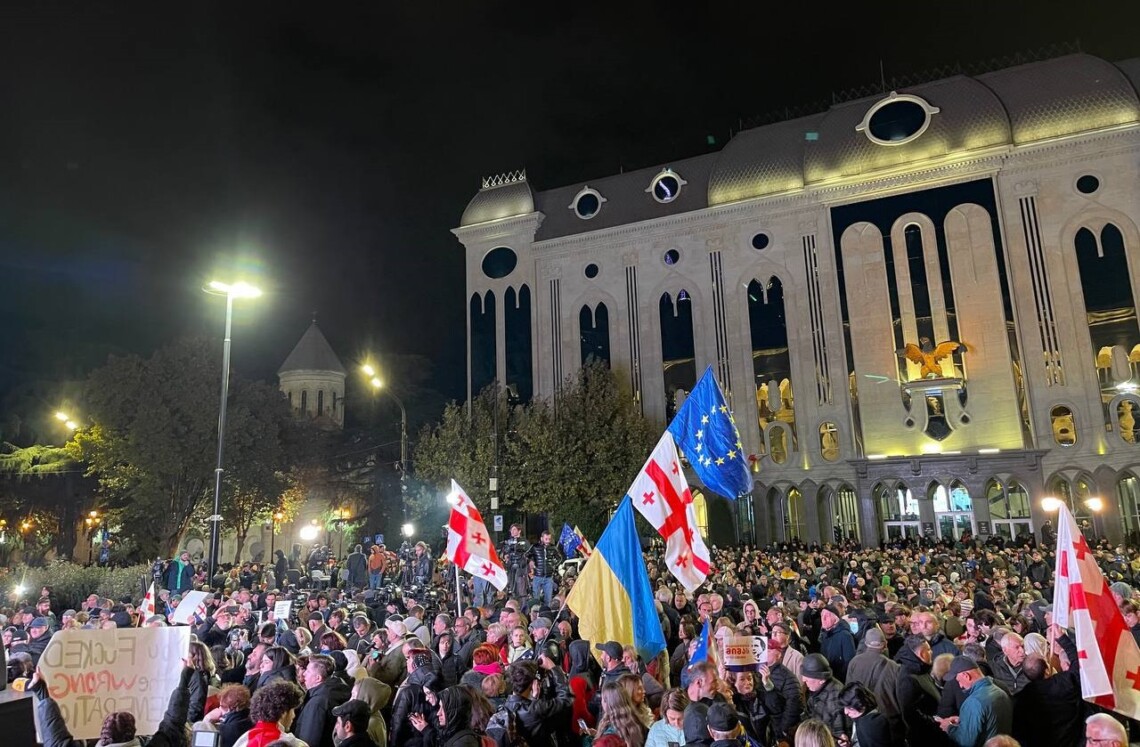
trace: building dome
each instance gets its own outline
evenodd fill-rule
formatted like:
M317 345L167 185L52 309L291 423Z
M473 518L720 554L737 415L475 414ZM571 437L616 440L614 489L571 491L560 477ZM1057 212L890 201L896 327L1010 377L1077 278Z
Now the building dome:
M744 131L729 141L719 155L709 181L708 200L710 205L734 202L804 187L804 150L807 133L815 130L825 114L819 114Z
M341 362L314 320L278 371L280 389L286 396L295 415L313 420L318 425L328 428L343 428L344 416L344 399L346 372Z
M470 202L462 214L460 226L468 226L506 218L521 216L534 212L534 195L523 171L485 179L483 186Z

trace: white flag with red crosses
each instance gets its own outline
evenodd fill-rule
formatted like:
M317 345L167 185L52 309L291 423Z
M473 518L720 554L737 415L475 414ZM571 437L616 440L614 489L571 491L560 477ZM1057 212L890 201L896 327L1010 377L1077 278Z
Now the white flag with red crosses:
M495 549L482 516L470 498L456 481L452 480L452 490L446 498L451 507L448 529L447 557L455 565L474 576L484 579L501 591L506 587L508 578L506 571Z
M1079 667L1083 699L1135 719L1140 719L1140 649L1111 593L1109 585L1097 564L1093 553L1067 507L1063 504L1059 508L1053 622L1061 627L1074 629L1079 656Z
M142 626L148 619L156 614L155 601L155 585L153 581L140 604L138 618L138 625Z
M677 450L672 434L666 430L628 491L633 504L646 520L657 529L666 542L666 558L670 571L690 593L703 583L710 571L710 554L698 529L692 495L681 467Z

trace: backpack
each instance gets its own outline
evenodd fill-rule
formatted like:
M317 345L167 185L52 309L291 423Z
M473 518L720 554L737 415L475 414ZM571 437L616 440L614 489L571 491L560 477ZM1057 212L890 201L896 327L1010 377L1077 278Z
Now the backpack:
M490 718L485 729L486 735L492 739L497 747L529 747L519 731L517 713L503 705Z

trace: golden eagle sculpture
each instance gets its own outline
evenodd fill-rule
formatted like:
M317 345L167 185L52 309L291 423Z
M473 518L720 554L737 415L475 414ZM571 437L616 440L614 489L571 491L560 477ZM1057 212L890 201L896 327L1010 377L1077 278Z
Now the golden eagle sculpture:
M920 378L937 378L942 376L940 361L948 357L959 348L968 349L965 345L957 341L943 341L932 347L930 339L925 337L921 337L918 345L907 343L904 348L905 357L910 361L920 365Z

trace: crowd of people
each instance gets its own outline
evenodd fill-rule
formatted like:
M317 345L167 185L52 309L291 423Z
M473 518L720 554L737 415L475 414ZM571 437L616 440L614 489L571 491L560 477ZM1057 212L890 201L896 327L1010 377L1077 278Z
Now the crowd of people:
M868 548L847 544L713 547L713 573L702 588L689 595L669 576L661 548L651 546L644 555L667 648L646 662L628 642L581 640L576 616L563 602L576 579L545 532L532 546L514 527L501 552L513 577L505 592L467 581L456 600L455 571L422 543L399 552L361 546L339 561L317 546L304 558L278 555L274 563L223 569L211 580L186 552L154 571L162 586L155 615L139 620L138 599L110 600L91 595L78 609L59 610L50 588L0 611L9 682L19 680L33 695L45 746L77 745L39 675L38 660L55 630L167 625L186 591L212 590L204 615L196 619L182 675L152 745L190 745L192 732L215 732L220 747L521 747L645 747L757 745L876 747L1127 746L1129 723L1082 701L1078 652L1071 633L1052 623L1053 547L1027 540L1014 546L923 542ZM1131 584L1140 576L1140 554L1101 542L1094 550L1127 623L1140 640L1140 601ZM757 671L729 672L718 652L730 638L759 635L767 644ZM140 745L132 713L108 714L99 745ZM291 600L289 619L275 619L275 605Z

